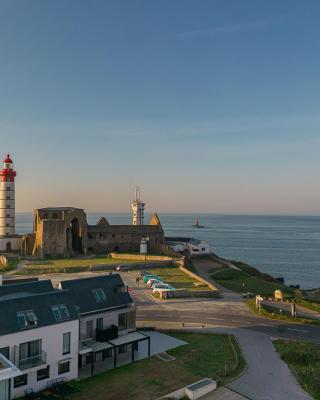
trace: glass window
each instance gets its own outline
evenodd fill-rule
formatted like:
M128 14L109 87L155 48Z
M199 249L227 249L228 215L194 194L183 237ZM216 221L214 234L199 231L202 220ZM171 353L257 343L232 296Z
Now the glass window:
M70 347L71 337L71 333L69 332L63 334L63 355L71 353L70 352Z
M59 306L52 306L52 308L51 306L52 310L55 320L58 321L62 319L62 317L60 311Z
M2 347L4 348L0 348L0 354L1 354L8 359L9 359L9 347Z
M58 374L62 374L66 373L70 371L70 362L68 361L64 362L60 362L58 366Z
M18 376L14 378L14 388L17 388L22 386L27 385L28 381L28 374L24 374L19 376Z
M40 355L42 346L42 342L40 338L39 340L36 340L20 344L19 349L19 359L20 361Z
M24 312L17 312L17 317L20 328L24 328L28 326L27 320Z
M41 369L37 371L37 381L42 381L40 380L48 379L50 376L50 369L48 365L46 368Z
M70 314L68 309L66 305L62 304L60 305L56 305L51 307L54 317L56 321L64 320L70 318Z
M87 338L92 338L93 336L93 322L92 320L88 320L87 322L86 320L86 334Z
M96 323L96 328L99 329L103 329L103 318L97 318Z
M71 318L70 317L69 311L66 305L63 304L59 306L62 318L65 319Z
M96 302L99 303L103 302L107 300L107 298L103 289L99 288L97 289L92 290L92 292Z
M30 325L37 325L38 318L37 317L33 310L30 310L25 312L27 320Z
M122 313L118 315L118 328L119 330L123 330L127 328L127 317L126 313Z

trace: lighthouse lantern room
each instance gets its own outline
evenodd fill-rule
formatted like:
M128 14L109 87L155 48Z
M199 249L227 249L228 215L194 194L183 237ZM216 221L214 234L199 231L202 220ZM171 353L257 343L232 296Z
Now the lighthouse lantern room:
M9 153L3 162L3 167L0 173L0 251L13 251L20 250L21 237L15 233L15 181L16 173L13 167L13 162L9 155Z

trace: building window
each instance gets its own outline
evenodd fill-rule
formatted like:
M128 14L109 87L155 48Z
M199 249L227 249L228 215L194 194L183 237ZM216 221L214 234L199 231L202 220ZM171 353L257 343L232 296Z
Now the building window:
M11 190L11 187L9 186L8 185L6 189L8 190Z
M38 319L36 315L33 310L27 310L29 311L17 312L17 317L19 325L21 329L30 327L34 326L33 327L37 326L37 323Z
M97 329L101 329L102 331L103 327L103 318L97 318L96 323L96 327Z
M92 320L88 320L87 322L86 320L86 337L89 338L93 338L93 322Z
M69 354L70 352L71 335L71 333L69 332L63 334L63 355Z
M6 207L8 209L10 209L10 204L7 204Z
M8 359L9 359L9 347L2 347L4 348L0 348L0 354L1 354Z
M58 305L56 305L51 307L55 320L58 321L65 320L70 318L70 314L68 309L66 305L62 304Z
M118 329L121 330L127 329L127 315L126 313L122 313L118 315Z
M64 362L60 362L58 366L58 373L59 375L62 374L68 373L70 370L70 362L68 361Z
M118 347L118 352L119 354L123 354L127 352L127 345L122 345Z
M10 214L6 214L6 217L9 218L11 217Z
M10 227L10 223L6 223L6 227Z
M27 385L28 381L28 374L25 374L18 376L14 378L14 388L16 388Z
M23 361L28 359L31 358L39 356L41 354L42 344L42 340L40 339L20 344L19 349L19 361Z
M92 290L92 293L94 297L96 302L99 303L105 302L107 299L106 295L103 289L101 288L96 289Z
M48 365L46 368L41 369L37 371L37 381L42 381L40 380L48 379L50 376L50 369Z

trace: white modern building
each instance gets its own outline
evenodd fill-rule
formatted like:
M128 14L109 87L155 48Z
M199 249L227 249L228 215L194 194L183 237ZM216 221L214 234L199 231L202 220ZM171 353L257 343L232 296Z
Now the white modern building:
M165 243L171 247L175 252L179 253L183 253L188 252L191 256L202 255L207 255L211 253L211 247L207 242L193 238L179 237L165 237Z
M150 336L136 330L136 312L133 300L119 275L100 275L96 277L62 281L56 289L49 280L0 285L0 400L9 400L21 397L79 377L89 376L95 372L114 368L125 363L134 362L140 355L140 342L146 356L150 355Z
M13 167L13 162L9 155L9 153L3 162L3 168L0 172L0 252L7 252L20 250L22 237L15 233L15 181L16 173Z

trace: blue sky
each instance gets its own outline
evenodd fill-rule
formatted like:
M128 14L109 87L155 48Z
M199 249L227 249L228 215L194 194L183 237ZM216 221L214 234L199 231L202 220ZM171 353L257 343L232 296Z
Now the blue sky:
M320 214L319 166L320 136L320 59L319 50L320 28L320 2L316 0L61 0L0 0L0 148L2 153L9 151L13 154L18 172L17 185L17 208L21 211L29 211L36 207L55 205L72 205L84 207L88 211L128 211L134 184L140 186L149 211L170 212L265 213Z

